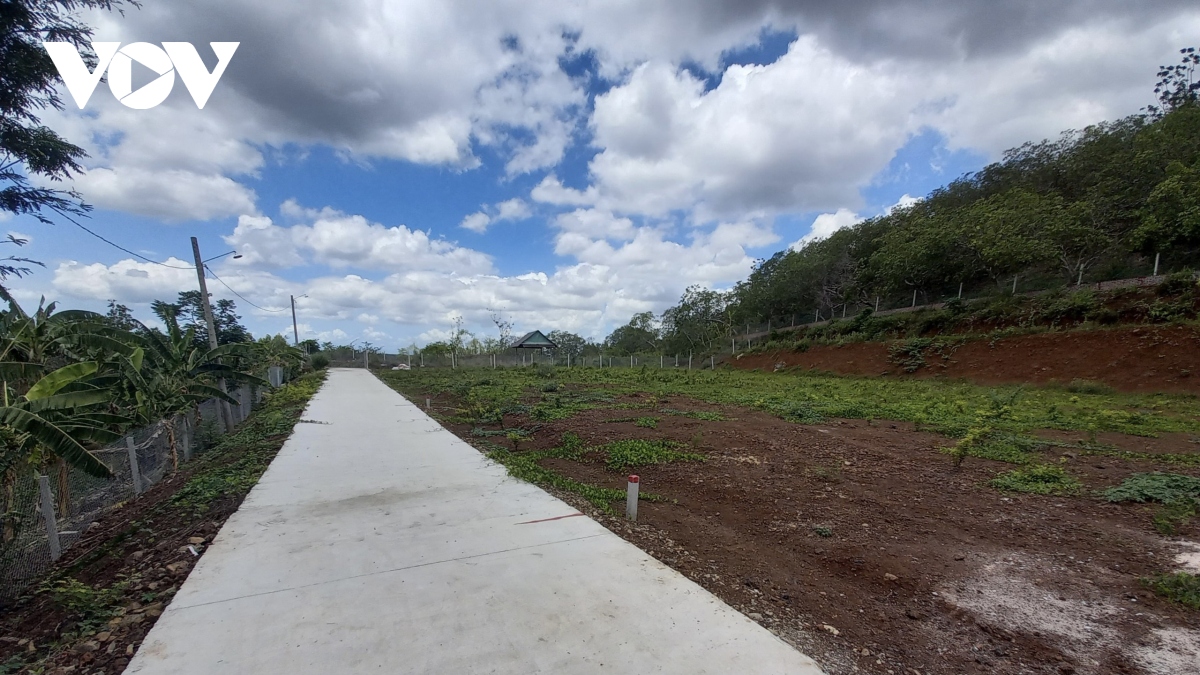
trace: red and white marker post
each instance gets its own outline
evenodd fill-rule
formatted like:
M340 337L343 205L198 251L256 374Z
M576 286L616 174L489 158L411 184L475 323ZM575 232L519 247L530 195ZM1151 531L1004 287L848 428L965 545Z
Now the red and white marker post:
M630 475L628 479L627 492L626 515L629 520L637 521L637 509L640 478L636 475Z

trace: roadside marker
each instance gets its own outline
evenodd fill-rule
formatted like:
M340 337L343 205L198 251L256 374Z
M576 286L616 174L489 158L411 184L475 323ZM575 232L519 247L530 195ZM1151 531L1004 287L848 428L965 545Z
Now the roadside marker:
M640 480L638 475L630 475L628 479L627 490L626 517L630 520L637 521L637 507L639 487Z

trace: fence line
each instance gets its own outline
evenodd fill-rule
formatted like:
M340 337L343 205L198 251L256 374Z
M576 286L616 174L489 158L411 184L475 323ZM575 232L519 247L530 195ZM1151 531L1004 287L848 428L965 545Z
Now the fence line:
M766 322L747 324L745 331L732 337L737 343L748 342L765 338L775 332L786 332L827 325L836 320L855 316L864 309L872 307L874 316L885 316L927 310L943 309L949 301L920 304L916 304L915 291L913 305L880 310L878 297L875 303L847 303L840 305L841 311L831 310L834 315L827 318L820 318L819 312L810 319L795 314L789 323L773 323L770 319ZM1168 275L1154 275L1105 281L1068 287L1073 291L1085 291L1089 290L1099 292L1123 288L1156 286L1166 280ZM986 293L969 296L963 296L960 289L958 297L968 304L997 297L994 293ZM1016 294L1020 296L1031 297L1046 294L1059 288L1035 290ZM855 308L852 312L850 306Z
M0 602L8 602L16 598L83 537L91 526L114 507L137 497L171 473L176 466L184 464L211 447L224 432L221 426L217 399L208 399L195 409L129 432L116 442L93 452L113 471L111 478L96 478L60 462L46 473L12 467L3 491L2 531L0 535ZM240 424L260 402L262 390L244 384L230 393L240 404L229 406L235 424ZM282 384L283 373L271 373L271 381Z

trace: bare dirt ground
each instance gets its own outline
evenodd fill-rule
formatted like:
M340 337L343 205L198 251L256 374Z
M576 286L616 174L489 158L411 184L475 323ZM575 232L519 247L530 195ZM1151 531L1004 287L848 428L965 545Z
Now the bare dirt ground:
M720 411L725 422L662 415L655 430L612 420L629 411L594 409L542 426L521 452L551 447L569 430L591 445L627 438L670 439L690 444L709 459L640 468L643 490L665 497L667 502L641 502L637 525L603 514L572 494L562 495L623 536L805 651L832 674L1073 673L1200 674L1200 615L1156 597L1140 585L1139 577L1177 569L1200 534L1194 521L1169 540L1151 528L1152 506L1102 503L1092 491L1117 484L1132 473L1162 468L1152 462L1048 451L1046 461L1062 461L1088 487L1078 498L1004 494L983 484L1010 465L971 457L957 470L938 448L952 441L901 423L835 419L819 425L795 425L756 411L710 405L676 397L655 402L664 408ZM583 482L624 490L627 476L609 471L594 454L579 461L546 458L543 465ZM1178 434L1153 439L1107 434L1099 440L1139 452L1200 452L1197 439ZM450 425L467 442L478 442L468 425ZM533 424L526 417L506 416L505 428ZM624 404L650 403L634 395L619 399ZM1169 470L1197 475L1196 465ZM445 408L455 402L438 397Z
M928 358L928 365L910 374L888 359L888 343L878 342L853 343L842 346L817 345L804 352L791 351L747 355L727 361L737 368L770 371L778 364L850 375L962 378L984 384L1070 382L1077 378L1103 382L1120 391L1200 393L1200 329L1190 326L1148 326L1105 330L1054 332L969 341L953 350L948 359Z

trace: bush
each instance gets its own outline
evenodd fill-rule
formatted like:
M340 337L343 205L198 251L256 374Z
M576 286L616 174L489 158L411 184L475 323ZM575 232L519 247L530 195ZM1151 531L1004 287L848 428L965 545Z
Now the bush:
M327 368L330 363L330 359L323 354L318 353L311 356L310 359L310 364L314 370L321 370Z
M1169 275L1163 282L1158 285L1156 291L1158 296L1175 296L1197 289L1198 280L1195 275L1190 269Z

